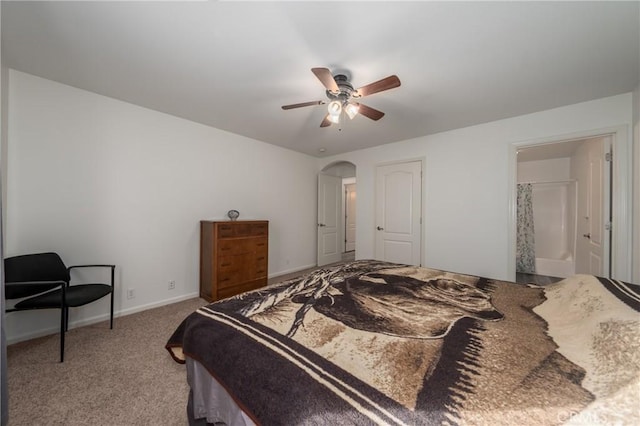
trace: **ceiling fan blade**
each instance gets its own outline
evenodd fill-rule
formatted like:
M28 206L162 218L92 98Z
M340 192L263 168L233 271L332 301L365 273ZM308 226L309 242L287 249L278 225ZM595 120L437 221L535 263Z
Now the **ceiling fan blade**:
M301 103L286 105L282 106L282 109L285 110L309 106L321 105L326 103L323 101L312 101L308 102Z
M382 112L373 108L367 106L363 104L359 103L358 106L359 108L358 113L372 120L376 121L382 118L382 117L386 114Z
M393 75L380 80L369 84L359 88L356 92L358 97L362 97L397 87L401 85L399 78L395 75Z
M326 68L312 68L311 70L314 74L328 90L334 93L338 93L340 90L330 70Z
M331 125L332 123L329 119L329 114L327 114L323 120L320 125L321 129L323 127L327 127Z

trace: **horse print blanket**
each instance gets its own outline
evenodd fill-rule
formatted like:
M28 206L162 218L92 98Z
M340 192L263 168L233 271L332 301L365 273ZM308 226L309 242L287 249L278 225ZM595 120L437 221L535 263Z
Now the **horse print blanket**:
M167 342L167 348L178 363L189 357L201 363L256 423L268 425L301 425L314 424L471 425L640 424L640 299L636 286L581 274L542 288L412 266L375 261L357 261L334 267L205 306L187 317Z

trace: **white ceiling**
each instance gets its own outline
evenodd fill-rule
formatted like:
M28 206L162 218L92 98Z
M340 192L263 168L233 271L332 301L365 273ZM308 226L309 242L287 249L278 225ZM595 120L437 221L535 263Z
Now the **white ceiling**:
M331 155L631 91L640 81L640 2L162 2L2 2L2 64L15 69L315 156ZM355 88L396 73L402 82L401 87L364 98L362 102L387 114L378 122L359 116L339 127L319 128L327 107L315 106L286 111L280 105L326 99L323 86L309 70L314 66L349 72Z

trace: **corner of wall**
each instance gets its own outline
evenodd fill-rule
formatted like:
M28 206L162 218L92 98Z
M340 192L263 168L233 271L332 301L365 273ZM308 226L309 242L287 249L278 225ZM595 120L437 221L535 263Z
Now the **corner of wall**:
M633 221L634 237L632 260L632 279L635 284L640 284L640 81L633 92L632 99L633 145L633 180L634 184L633 193Z
M1 195L0 202L0 259L3 259L4 234L2 231L5 227L5 221L3 211L6 204L5 192L6 171L7 121L8 116L7 112L8 98L8 73L2 61L2 53L0 48L0 191ZM0 425L7 425L9 421L8 400L7 364L6 339L4 320L5 304L3 262L0 262ZM1 17L2 4L0 1L0 23Z
M8 113L9 83L9 70L0 60L0 181L1 191L2 221L2 229L6 229L6 216L5 211L7 203L6 191L7 173L8 166L7 162L8 152ZM4 248L4 232L3 234L1 243Z

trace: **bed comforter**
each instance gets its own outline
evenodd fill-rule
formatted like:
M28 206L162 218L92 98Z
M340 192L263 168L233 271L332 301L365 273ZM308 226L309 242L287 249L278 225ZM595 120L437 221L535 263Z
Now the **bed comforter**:
M484 424L640 424L640 299L636 286L582 274L545 287L529 286L430 269L375 261L355 261L208 305L189 315L168 340L167 348L178 363L189 356L203 365L255 422L270 425L333 424L465 425Z

